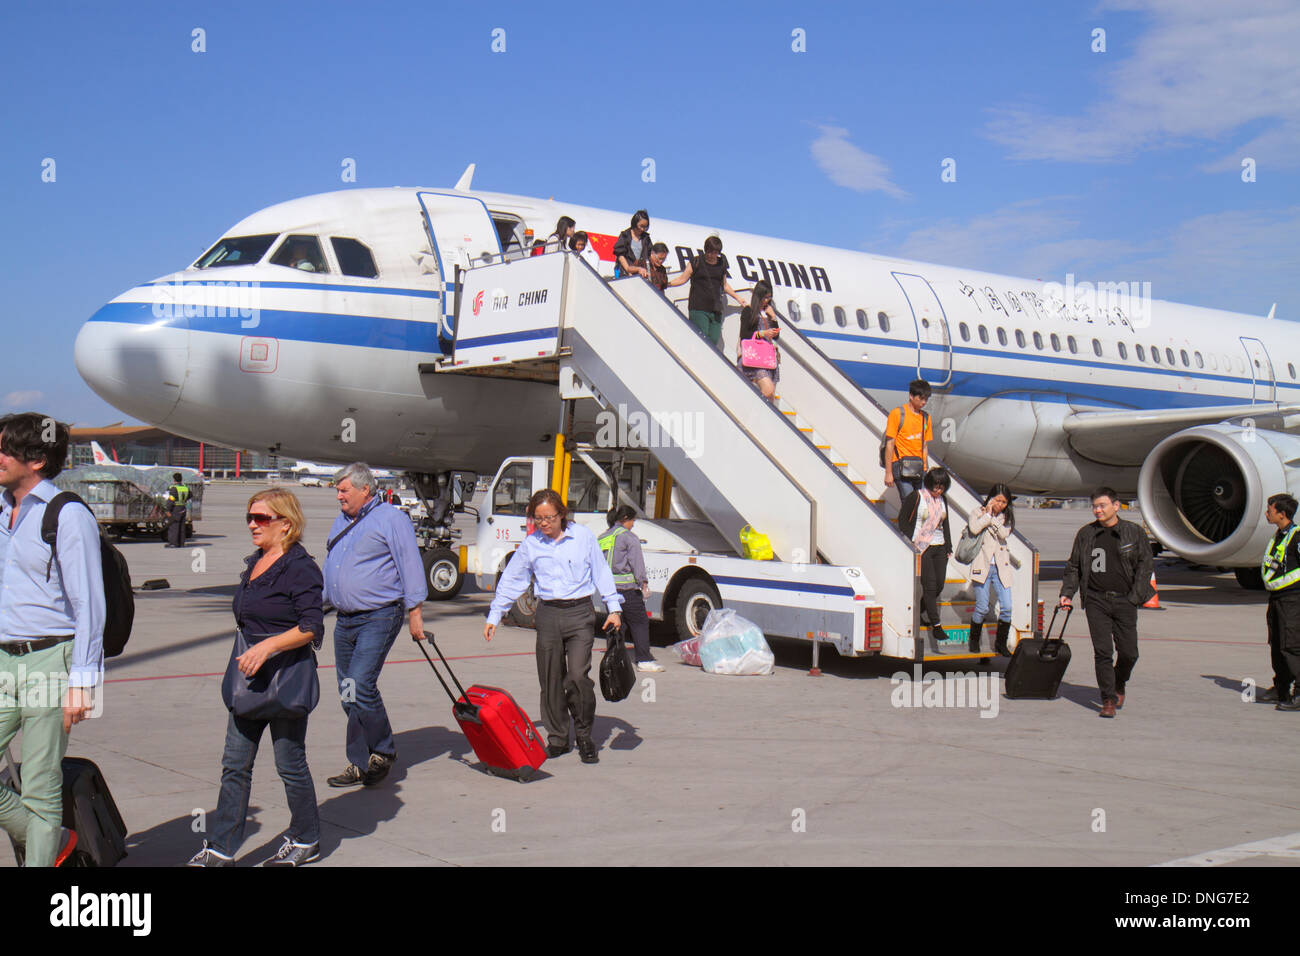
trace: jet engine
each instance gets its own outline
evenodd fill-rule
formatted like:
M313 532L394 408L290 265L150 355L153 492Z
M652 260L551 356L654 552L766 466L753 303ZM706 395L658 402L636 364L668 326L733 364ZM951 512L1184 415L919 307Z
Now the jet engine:
M1272 494L1300 492L1300 438L1278 431L1256 429L1248 423L1193 427L1173 434L1155 446L1144 462L1139 476L1138 497L1147 526L1168 549L1189 560L1199 564L1257 568L1273 529L1265 519L1267 500Z

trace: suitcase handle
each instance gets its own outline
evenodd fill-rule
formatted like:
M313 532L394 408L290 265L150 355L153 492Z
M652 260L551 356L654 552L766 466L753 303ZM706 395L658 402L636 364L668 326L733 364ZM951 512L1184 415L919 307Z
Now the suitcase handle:
M1059 649L1058 645L1064 644L1064 633L1073 609L1071 605L1066 607L1066 614L1063 620L1059 635L1055 639L1051 636L1059 610L1062 606L1058 604L1053 610L1052 616L1046 629L1044 643L1039 649L1038 656L1040 660L1054 660L1057 656Z
M456 677L436 643L432 632L425 631L423 636L435 650L462 697L468 706L468 695ZM455 706L459 706L459 701L442 676L439 670L428 653L424 648L419 637L413 636L413 639L427 660L444 689Z

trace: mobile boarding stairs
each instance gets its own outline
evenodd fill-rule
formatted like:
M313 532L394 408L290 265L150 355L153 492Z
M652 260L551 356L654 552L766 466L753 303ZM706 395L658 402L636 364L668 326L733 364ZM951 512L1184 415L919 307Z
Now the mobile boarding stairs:
M556 383L564 400L587 398L624 417L636 411L661 425L653 454L723 536L734 544L746 524L769 536L776 560L793 564L825 563L866 579L866 601L881 608L881 625L867 645L853 651L916 661L991 656L996 615L986 619L981 654L969 655L965 638L974 602L967 568L950 559L939 623L960 630L941 646L921 623L920 554L886 513L884 475L878 453L888 414L790 323L782 324L778 406L769 405L729 358L712 346L665 296L640 277L605 280L576 254L553 253L480 265L459 274L453 355L439 365L438 372L519 377ZM1016 533L1008 543L1016 569L1012 583L1012 641L1028 636L1043 625L1038 595L1038 551ZM954 473L948 497L953 538L982 499ZM689 416L694 434L683 434Z

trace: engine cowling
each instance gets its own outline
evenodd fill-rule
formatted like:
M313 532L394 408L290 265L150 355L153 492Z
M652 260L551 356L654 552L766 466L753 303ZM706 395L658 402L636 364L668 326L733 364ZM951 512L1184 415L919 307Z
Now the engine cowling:
M1268 496L1286 491L1296 496L1300 481L1300 438L1285 433L1227 424L1192 427L1170 436L1155 446L1143 464L1139 475L1138 496L1143 516L1149 528L1168 549L1195 563L1223 566L1257 566L1275 529L1264 518Z

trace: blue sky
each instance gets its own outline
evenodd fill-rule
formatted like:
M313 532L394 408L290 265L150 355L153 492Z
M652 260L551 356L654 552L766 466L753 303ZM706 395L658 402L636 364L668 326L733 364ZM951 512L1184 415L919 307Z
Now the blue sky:
M189 263L239 218L277 201L341 188L341 162L355 159L358 186L451 186L468 162L477 162L476 187L627 210L645 206L653 215L1042 279L1151 282L1154 296L1206 306L1300 319L1300 8L1287 0L1116 0L1095 4L1016 2L604 4L381 2L34 4L0 13L0 66L8 93L0 102L1 315L10 345L0 383L0 411L33 407L84 425L123 419L82 384L72 363L72 341L87 316L124 289ZM956 182L941 182L941 163L956 160ZM1242 182L1242 159L1255 160L1256 182ZM640 178L645 157L656 160L656 181ZM491 52L495 28L505 29L505 53ZM791 50L795 29L806 31L806 53ZM205 30L206 52L192 51L195 28ZM55 182L41 181L46 158L55 160ZM1097 29L1105 31L1105 52L1093 52Z

